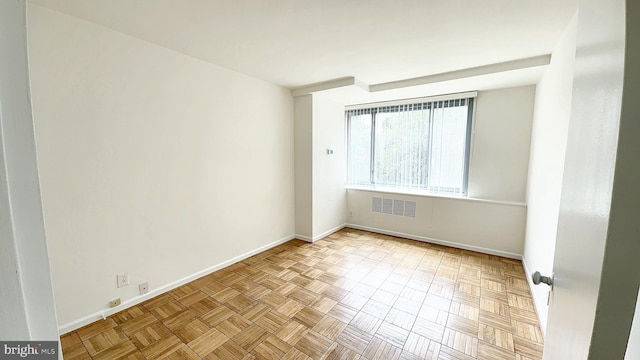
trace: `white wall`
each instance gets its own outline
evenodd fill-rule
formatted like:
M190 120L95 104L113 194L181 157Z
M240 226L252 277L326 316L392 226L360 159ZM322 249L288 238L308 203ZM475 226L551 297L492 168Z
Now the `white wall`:
M138 298L138 282L148 281L152 291L256 249L291 238L294 232L293 101L288 90L189 57L90 23L37 6L29 6L29 42L36 138L41 175L44 210L58 316L62 327L71 327L83 318L107 308L110 300L119 296L124 301ZM116 288L116 274L128 272L130 287Z
M313 237L313 155L312 149L313 143L313 109L312 105L313 101L312 94L294 98L294 144L295 172L295 233L298 238L308 241L312 241Z
M476 102L476 110L474 122L474 131L469 174L469 197L493 200L525 202L526 192L530 142L535 90L535 86L524 86L479 92Z
M321 93L312 94L296 97L294 101L295 127L295 198L296 208L295 217L296 238L311 242L319 239L343 227L345 223L346 209L346 192L344 185L346 166L345 141L344 105ZM327 149L333 149L333 155L327 154Z
M336 102L321 94L313 94L313 211L313 239L320 238L343 226L346 220L346 197L345 182L346 162L344 104ZM327 149L335 150L332 155L327 155Z
M568 127L570 117L576 42L577 14L567 28L553 51L552 58L537 86L530 155L527 194L528 212L523 261L526 265L529 279L532 272L539 271L545 275L552 274L560 200ZM549 288L545 286L535 286L531 283L532 293L543 333L546 331L548 309L547 300Z
M535 86L524 86L479 92L476 102L476 107L470 164L469 185L469 197L489 201L483 202L466 199L451 199L429 196L396 195L352 189L347 192L347 212L354 213L346 219L351 226L389 232L424 240L511 257L520 257L523 251L526 211L525 194ZM374 213L370 210L372 196L416 201L418 206L416 219Z
M58 340L57 325L42 212L29 88L29 77L27 71L26 19L25 2L18 0L0 1L0 52L4 60L0 63L0 282L0 340Z
M350 214L347 219L349 226L384 233L487 253L516 258L521 257L526 213L526 206L515 204L503 204L491 202L427 196L404 195L353 189L348 189L347 194L347 210ZM372 212L372 197L378 197L416 202L416 218Z

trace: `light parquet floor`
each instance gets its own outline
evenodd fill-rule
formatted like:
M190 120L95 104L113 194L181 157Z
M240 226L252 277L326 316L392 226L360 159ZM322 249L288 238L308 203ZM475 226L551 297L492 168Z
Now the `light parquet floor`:
M457 359L525 360L542 358L543 339L521 262L504 258L351 229L344 229L312 244L294 240L259 254L61 337L64 359L296 359L386 359Z

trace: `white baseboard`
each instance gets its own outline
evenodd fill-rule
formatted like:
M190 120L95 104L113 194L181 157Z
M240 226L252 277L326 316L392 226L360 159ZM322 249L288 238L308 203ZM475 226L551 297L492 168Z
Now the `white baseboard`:
M467 250L493 255L519 260L522 260L522 255L514 253L498 250L453 242L416 235L393 231L352 224L346 224L345 227L368 231L388 235L406 238L419 241L452 247Z
M149 293L126 300L120 305L114 308L99 311L68 323L58 327L59 334L62 335L80 328L91 323L109 316L145 301L159 295L172 290L192 281L250 257L254 255L267 250L296 238L297 236L291 235L255 249L198 272L163 286L150 291Z
M320 234L313 237L313 242L317 241L342 229L346 226L346 224L342 224L342 225L337 226Z
M534 294L534 287L536 286L533 282L531 275L532 274L529 270L524 257L522 259L523 267L525 272L525 276L527 280L536 311L536 314L538 318L539 324L543 324L540 316L541 312L540 310L542 306L548 306L545 304L540 304L536 299L538 298ZM546 327L540 326L542 332L543 338L546 336Z
M311 243L313 242L313 239L310 237L298 234L295 234L295 238L301 240Z
M326 231L318 235L311 237L306 236L297 234L295 236L297 239L312 243L323 238L336 232L342 229L347 226L346 224L342 224Z

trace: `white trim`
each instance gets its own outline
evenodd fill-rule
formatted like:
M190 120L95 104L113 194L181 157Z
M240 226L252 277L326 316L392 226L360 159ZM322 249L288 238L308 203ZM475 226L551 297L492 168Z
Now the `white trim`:
M355 86L369 93L415 86L466 78L484 75L548 65L551 59L551 54L543 55L491 64L470 68L400 80L383 83L369 85L351 76L310 84L301 86L290 90L292 96L297 97L311 94L315 92L350 86Z
M346 226L346 224L342 224L342 225L337 226L320 234L313 237L313 242L317 241L342 229Z
M381 229L347 223L345 227L368 231L388 235L410 239L430 243L468 250L493 255L519 260L522 260L522 255L514 253L464 244L426 237Z
M521 207L527 207L527 204L522 202L515 202L496 200L481 199L477 198L452 196L441 194L436 194L424 192L418 192L414 190L392 189L376 188L372 188L364 186L356 186L348 185L344 187L347 190L364 191L382 193L396 195L423 197L435 198L449 200L454 200L474 202L487 203L501 205Z
M311 243L313 243L313 239L310 237L304 235L296 234L295 233L295 238L297 239Z
M252 256L294 239L297 236L291 235L255 249L225 261L183 278L163 286L155 289L144 295L135 297L125 301L120 305L116 307L96 312L58 327L59 334L62 335L75 330L98 320L100 320L159 295L172 290L185 284L202 277Z
M306 236L297 234L295 236L296 239L302 240L307 242L312 243L336 232L342 229L347 226L346 224L342 224L324 232L318 235L311 237Z
M536 297L533 296L534 292L533 289L535 285L532 280L531 275L532 274L529 270L523 255L522 259L523 267L525 272L525 276L527 280L530 290L536 311L536 314L538 318L539 324L544 323L541 321L540 312L541 306L548 306L545 304L541 304L536 301ZM543 341L546 334L546 327L540 326L543 337Z
M291 90L291 96L296 97L307 95L314 92L327 90L349 86L355 85L362 88L367 91L369 90L367 85L352 76L348 76L350 77L345 77L312 84L305 85Z
M459 93L447 94L425 97L397 100L385 101L363 104L349 105L345 107L345 111L354 110L374 108L380 107L404 105L442 101L472 98L476 98L478 94L478 91L471 91Z
M415 86L447 81L477 76L497 73L528 68L549 65L551 58L551 54L537 56L498 63L496 63L470 68L435 74L419 77L377 84L373 84L369 86L371 92L382 91Z

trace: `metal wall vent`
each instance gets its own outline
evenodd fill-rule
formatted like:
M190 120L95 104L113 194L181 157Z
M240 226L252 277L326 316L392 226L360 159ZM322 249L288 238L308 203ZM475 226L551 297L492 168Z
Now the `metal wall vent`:
M372 197L372 212L382 213L415 218L416 216L416 201L409 201L376 197Z
M416 202L412 201L405 201L404 214L404 216L416 218Z
M390 199L382 198L383 206L382 212L386 214L392 214L393 202L393 201L394 200Z
M382 212L382 198L374 197L372 199L372 211L374 212L378 212L378 213Z

